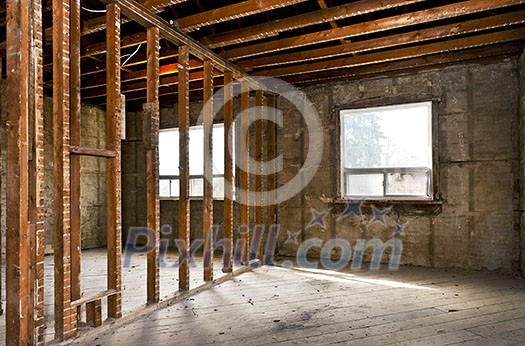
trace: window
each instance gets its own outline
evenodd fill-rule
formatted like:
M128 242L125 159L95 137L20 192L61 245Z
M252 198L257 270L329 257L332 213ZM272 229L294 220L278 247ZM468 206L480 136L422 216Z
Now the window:
M431 200L433 196L432 179L433 175L432 134L432 102L417 103L357 109L345 109L340 111L341 123L341 158L342 168L341 181L343 196L374 199L403 200Z
M159 193L161 198L175 198L179 197L179 129L166 129L159 132ZM203 144L204 132L202 126L194 126L189 128L189 148L190 158L189 162L190 184L189 193L191 197L202 197L204 186L204 174L203 170L204 152ZM224 124L215 124L213 130L213 196L216 198L224 198Z

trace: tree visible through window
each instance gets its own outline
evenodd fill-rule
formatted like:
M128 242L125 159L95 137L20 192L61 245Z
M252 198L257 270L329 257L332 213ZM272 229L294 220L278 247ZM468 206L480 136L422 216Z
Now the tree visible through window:
M365 197L381 199L432 199L432 102L427 102L358 109L349 109L341 110L342 174L342 192L345 197Z
M160 196L165 198L170 197L174 198L179 197L179 130L175 128L163 130L159 131L159 192ZM203 197L204 181L203 163L204 161L204 149L203 144L204 134L202 126L192 126L189 130L189 152L190 158L189 163L190 183L190 187L189 191L190 197ZM215 124L213 130L213 197L218 198L224 198L224 124Z

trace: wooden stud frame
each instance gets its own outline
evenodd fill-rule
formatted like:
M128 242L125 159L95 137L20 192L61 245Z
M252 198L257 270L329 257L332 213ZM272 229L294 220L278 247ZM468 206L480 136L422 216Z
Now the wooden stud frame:
M263 110L265 99L263 90L257 90L255 94L256 112L254 143L254 153L255 163L261 165L255 173L255 192L262 196L264 180L262 165L264 161L263 132ZM252 244L255 248L252 250L255 251L254 257L261 258L261 248L262 244L261 240L262 234L256 235L256 231L263 232L264 228L264 223L263 219L264 215L263 206L263 199L261 198L256 201L256 205L254 209L254 221L255 225L254 234L254 241L258 241L258 244Z
M235 149L230 147L233 142L233 136L232 132L233 126L233 77L231 72L227 71L224 75L224 100L227 100L224 104L224 178L225 182L224 201L224 226L223 272L228 273L232 272L233 268L233 219L234 207L233 188L234 184L233 173L233 161L230 151Z
M8 108L7 131L7 182L7 190L6 241L6 329L5 342L9 345L21 345L34 344L40 339L43 332L43 218L43 118L42 59L42 14L40 1L8 1L7 6L7 88Z
M272 112L270 116L274 121L267 121L267 160L271 161L277 158L277 145L276 141L277 135L277 127L275 115L276 100L274 95L268 97L268 103L270 111ZM267 181L268 201L267 216L268 224L273 225L277 223L276 189L277 189L277 173L268 174Z
M147 299L148 303L154 303L158 302L160 298L159 289L159 255L160 233L160 205L158 184L159 172L159 154L158 150L159 130L159 63L160 43L159 30L155 27L151 27L147 29L147 53L148 57L147 70L147 103L144 108L144 117L143 121L149 124L149 130L142 135L149 137L150 146L146 146L146 160L147 172L146 176L147 206L147 224L148 232L152 232L149 238L149 245L147 261Z
M213 281L213 258L214 236L212 228L213 226L213 70L213 66L210 60L204 60L204 85L203 102L204 106L203 111L204 153L203 157L204 165L203 169L204 177L203 206L203 226L204 248L204 281Z
M190 50L188 46L179 46L179 91L178 95L179 139L179 171L180 177L179 181L180 185L179 206L179 239L182 243L188 252L190 244L190 211L189 188L189 58ZM190 273L188 259L185 253L181 253L179 263L179 291L188 291L190 287Z
M120 132L121 104L120 81L120 6L116 3L111 3L107 5L106 18L106 45L107 49L106 72L107 91L106 102L107 149L115 152L115 157L107 158L107 189L108 193L107 202L107 249L108 253L107 260L108 271L107 288L115 290L115 294L108 297L108 318L121 318L121 193Z
M247 266L249 261L250 237L249 235L250 219L249 191L250 187L250 168L249 164L250 152L249 115L250 99L250 88L248 82L241 82L241 97L240 138L241 157L239 158L240 162L240 185L241 189L240 198L241 207L240 222L240 229L243 229L240 235L241 240L243 243L243 248L241 258L242 262Z

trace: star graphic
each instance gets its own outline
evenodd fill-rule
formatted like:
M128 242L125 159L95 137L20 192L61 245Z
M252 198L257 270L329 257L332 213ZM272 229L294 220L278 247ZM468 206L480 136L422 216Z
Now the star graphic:
M298 238L302 230L300 230L296 232L290 232L288 229L287 231L288 235L288 239L283 243L286 244L290 242L296 245L298 245Z
M306 228L309 228L313 226L318 225L322 228L326 228L325 222L325 218L330 212L332 208L327 209L323 212L319 212L314 208L310 208L311 210L312 215L312 219Z
M380 210L374 207L372 207L373 215L374 213L373 219L369 221L369 225L371 225L377 222L381 223L382 224L386 227L387 226L387 222L386 221L385 216L391 212L392 206Z
M347 199L346 202L346 207L344 211L338 216L337 221L338 221L345 218L350 215L353 214L362 218L363 216L362 212L361 207L365 199L366 198L363 198L358 200L352 199Z
M395 226L394 230L393 235L397 235L404 236L405 234L405 228L407 227L408 223L408 222L401 224L397 222L395 222Z

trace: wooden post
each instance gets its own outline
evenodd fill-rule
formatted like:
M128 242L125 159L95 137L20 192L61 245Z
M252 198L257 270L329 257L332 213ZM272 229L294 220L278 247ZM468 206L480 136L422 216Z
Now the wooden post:
M277 126L275 116L275 108L276 106L275 101L275 96L268 96L268 104L272 113L271 114L272 121L267 121L267 143L268 147L267 158L268 161L274 160L276 157L276 138ZM272 225L276 224L277 220L277 208L275 204L276 200L276 195L275 190L277 186L276 172L268 175L267 188L268 194L268 203L267 216L268 224Z
M149 136L151 145L146 148L146 160L147 172L146 176L147 206L147 227L151 233L149 241L149 245L147 261L147 299L148 303L154 303L158 302L160 298L159 289L159 255L160 233L160 207L158 183L159 171L158 141L159 125L159 68L160 40L158 27L150 27L147 31L147 101L150 108L148 112L144 112L145 119L150 125L150 132L143 135Z
M256 113L255 132L255 140L254 142L255 150L254 154L256 163L260 164L261 168L257 170L255 177L255 192L262 195L263 189L263 176L262 165L264 160L263 149L263 123L262 116L263 118L262 108L264 105L264 95L262 90L256 90L256 105L257 109ZM254 220L256 225L263 228L263 199L259 198L256 202ZM260 258L262 241L260 241L255 254L256 258Z
M240 131L241 135L240 144L241 151L240 149L241 156L239 159L241 164L240 181L241 188L240 201L241 205L240 226L245 228L246 232L241 232L241 239L244 243L241 259L244 264L248 266L250 243L249 245L250 215L249 197L250 181L249 167L250 151L249 116L250 90L248 82L241 82L241 108Z
M54 248L55 306L55 338L63 340L73 336L76 329L76 323L71 318L71 276L70 248L71 244L70 231L70 164L69 141L68 137L70 126L70 72L69 67L70 45L69 29L70 21L70 0L53 1L53 131L54 139L53 143L54 193Z
M203 111L204 155L204 165L203 169L204 177L203 206L203 226L204 248L203 264L204 266L204 281L213 281L213 233L212 229L213 223L213 101L212 97L213 93L213 67L210 60L204 60L204 69L203 102L204 106Z
M107 56L106 77L107 91L106 95L107 149L115 152L115 157L107 158L107 235L108 267L107 288L116 290L116 294L108 297L108 318L121 318L121 201L120 134L121 101L120 86L120 8L118 4L111 3L107 5L106 18L106 38Z
M189 188L189 46L179 46L178 97L179 136L179 173L180 177L179 181L180 185L179 208L179 238L184 246L189 250L190 236L190 211ZM189 290L190 284L190 275L188 259L185 255L181 253L179 263L179 291L185 291Z
M29 344L36 344L43 341L44 335L44 136L43 71L43 51L42 28L42 6L41 1L31 1L30 17L33 34L30 44L30 53L33 63L29 65L30 72L29 97L29 141L30 146L29 177L29 222L31 226L30 248L31 253L30 302L30 308L34 315L30 320L29 331L30 335Z
M25 1L8 1L7 6L7 97L8 101L7 138L7 182L7 189L6 242L6 345L26 345L32 341L34 312L32 305L35 301L29 298L33 289L31 270L32 259L31 248L31 241L30 212L28 208L29 192L29 178L36 179L36 175L29 176L28 154L34 141L29 136L34 136L41 130L33 129L30 134L30 114L34 110L35 102L30 100L31 96L29 93L37 78L35 71L39 66L35 64L33 47L35 32L32 3ZM35 120L42 113L32 115Z
M232 272L233 268L233 195L233 162L230 150L235 150L232 145L233 141L232 127L233 123L233 83L232 72L226 71L224 75L224 158L224 227L223 272L228 273Z
M70 115L70 145L81 147L81 111L80 88L81 69L80 48L81 25L80 20L80 0L71 0L71 22L70 45L70 98L71 106ZM81 234L80 179L81 159L79 155L70 155L71 170L70 176L71 192L71 296L71 300L77 300L81 298L81 287L80 283L81 265ZM80 315L80 305L71 313L77 316L72 316L78 323Z

